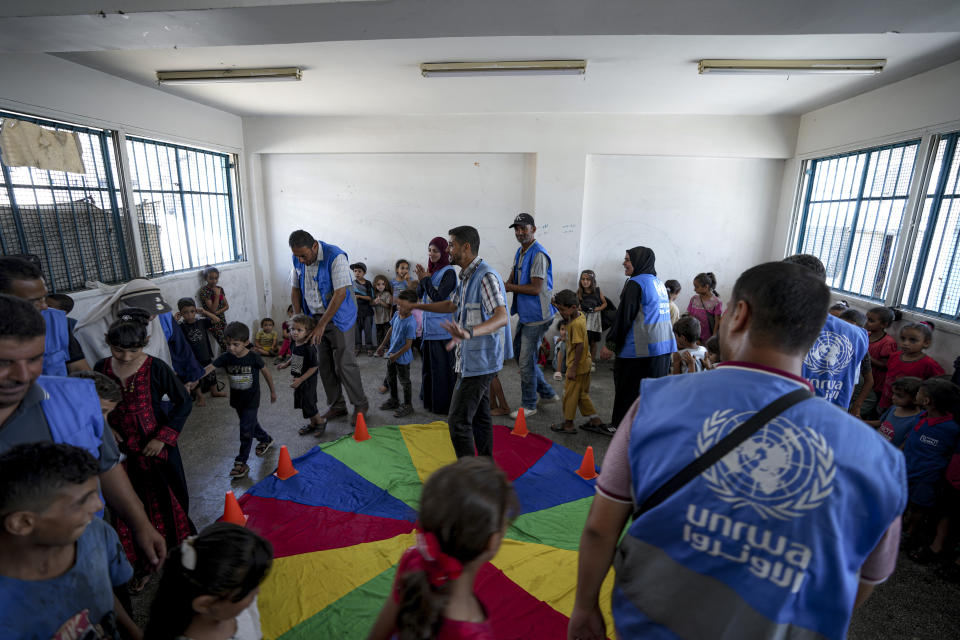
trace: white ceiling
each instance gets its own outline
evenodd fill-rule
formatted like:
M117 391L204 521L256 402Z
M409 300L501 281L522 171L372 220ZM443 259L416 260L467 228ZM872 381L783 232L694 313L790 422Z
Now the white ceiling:
M800 114L960 58L960 33L926 34L727 36L593 36L448 38L322 42L303 44L109 51L61 54L64 58L146 85L156 86L155 71L162 70L284 66L299 66L305 69L302 82L206 85L162 87L164 91L242 115L335 115L570 112L661 114L723 114L727 115ZM889 67L879 76L700 76L695 63L702 58L887 58ZM423 78L418 71L420 62L504 59L587 59L585 77Z

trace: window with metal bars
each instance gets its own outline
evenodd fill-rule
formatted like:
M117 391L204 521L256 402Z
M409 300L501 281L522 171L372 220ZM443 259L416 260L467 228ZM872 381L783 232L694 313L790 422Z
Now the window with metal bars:
M132 271L125 240L125 217L118 191L118 178L112 133L105 130L77 126L19 115L0 111L0 127L9 119L25 121L50 129L75 133L79 141L85 174L46 170L25 166L7 166L0 151L0 247L4 255L33 254L39 257L52 292L60 292L82 289L88 281L115 283L130 280Z
M922 208L921 214L901 302L907 308L947 318L956 321L960 319L960 220L960 131L939 137Z
M881 301L886 298L893 268L892 262L904 218L919 140L811 160L804 176L803 193L796 248L798 253L807 253L819 257L827 269L827 282L833 289Z
M213 264L242 260L239 220L235 208L234 165L230 155L150 140L128 137L126 142L134 210L140 227L140 241L148 276L187 270Z

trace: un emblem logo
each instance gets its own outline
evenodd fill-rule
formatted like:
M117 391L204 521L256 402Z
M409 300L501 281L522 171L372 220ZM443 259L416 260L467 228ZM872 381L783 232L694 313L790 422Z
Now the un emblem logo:
M853 357L854 349L852 342L844 335L829 331L823 331L812 346L804 360L804 364L812 373L822 373L835 374L844 370L850 363Z
M836 472L834 453L824 437L809 427L800 427L779 415L702 474L712 491L721 499L736 508L751 507L763 517L784 520L801 516L820 505L832 493L832 485ZM715 412L705 420L697 439L696 455L702 455L730 432L751 417L755 412L734 413L729 409Z

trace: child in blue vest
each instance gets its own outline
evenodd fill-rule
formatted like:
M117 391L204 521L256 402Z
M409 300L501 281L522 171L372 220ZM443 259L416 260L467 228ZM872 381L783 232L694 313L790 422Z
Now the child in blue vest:
M139 637L139 631L115 597L113 590L129 581L133 573L115 532L96 514L102 507L98 487L98 463L87 451L67 444L34 443L16 446L0 456L0 625L0 638L86 638L119 637L119 627L132 637Z
M917 405L916 399L922 380L915 377L903 377L892 383L893 395L893 406L887 409L878 420L866 420L867 424L876 427L881 435L895 446L900 448L909 434L920 420L922 411Z
M377 352L378 355L383 355L389 343L389 351L385 354L388 360L387 373L387 381L391 396L380 408L384 410L395 409L394 417L405 417L413 414L410 374L413 342L416 337L416 324L411 312L398 310L391 321L391 326ZM417 296L414 290L407 289L399 292L398 299L413 303L417 303ZM398 395L398 385L403 388L404 400L401 406Z
M944 472L960 440L960 427L953 417L960 409L960 388L949 381L941 378L931 378L922 382L917 393L917 404L925 410L916 426L909 432L903 447L906 464L909 498L909 507L905 526L908 536L925 542L931 539L941 495Z

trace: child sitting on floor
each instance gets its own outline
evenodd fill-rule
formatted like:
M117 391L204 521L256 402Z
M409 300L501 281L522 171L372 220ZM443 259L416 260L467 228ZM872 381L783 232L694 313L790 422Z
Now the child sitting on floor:
M170 550L157 594L152 605L150 618L145 634L145 640L260 640L262 636L256 599L261 584L271 568L273 552L271 543L249 529L230 523L220 522L212 525Z
M903 377L892 383L892 399L893 405L884 412L880 419L866 422L878 429L879 433L896 447L900 447L912 429L918 424L922 410L916 405L916 396L922 381L915 377Z
M516 495L505 473L487 457L464 458L433 473L424 486L420 503L417 544L404 552L399 562L393 587L369 635L369 640L386 640L398 632L400 638L427 638L489 640L494 638L487 609L475 594L475 582L480 569L495 556L518 507Z
M132 638L140 638L140 633L112 591L129 581L133 573L114 530L96 515L103 507L98 488L98 462L85 450L65 444L34 443L16 446L0 456L0 638L86 638L119 637L118 626Z
M707 349L699 344L701 331L699 320L692 316L682 316L673 326L673 331L676 339L678 351L672 353L672 374L681 374L703 371L703 360L707 353Z
M292 317L290 323L290 334L294 341L291 360L277 366L278 371L289 367L294 378L290 386L294 388L294 408L301 409L303 417L310 421L298 430L299 435L313 434L320 438L325 432L326 422L319 410L317 403L317 384L319 361L319 354L316 346L311 343L308 336L316 326L316 321L311 315L297 314Z
M260 330L255 334L254 345L254 351L260 355L266 357L274 356L278 354L279 349L278 347L279 337L275 329L275 324L272 318L267 317L262 320Z

